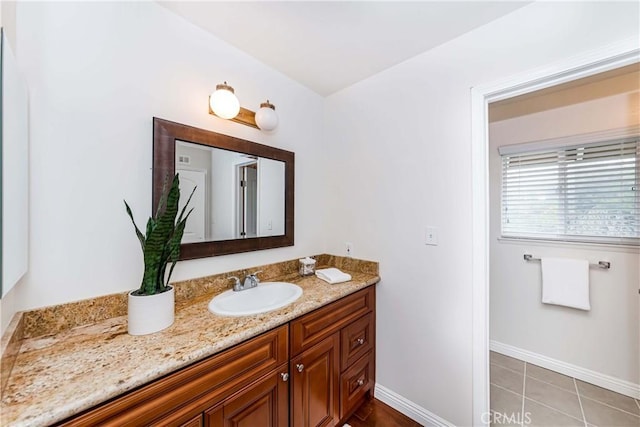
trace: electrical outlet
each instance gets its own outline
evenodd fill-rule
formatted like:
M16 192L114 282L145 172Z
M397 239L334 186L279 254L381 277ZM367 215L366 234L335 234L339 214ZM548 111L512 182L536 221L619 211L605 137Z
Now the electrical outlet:
M438 244L438 237L437 233L438 231L436 227L431 226L426 228L425 235L425 243L426 245L430 245L437 246Z
M351 257L353 254L353 244L349 242L347 242L345 243L346 249L346 253L347 257Z

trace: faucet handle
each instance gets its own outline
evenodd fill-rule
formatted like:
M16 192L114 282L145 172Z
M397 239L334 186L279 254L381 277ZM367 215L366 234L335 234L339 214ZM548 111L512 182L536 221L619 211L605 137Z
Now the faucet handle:
M256 276L263 271L261 270L253 272L248 276L252 277L252 279L256 286L259 282L260 284L260 279Z
M236 290L242 286L239 278L235 276L231 276L226 278L229 280L233 280L234 282L233 288Z

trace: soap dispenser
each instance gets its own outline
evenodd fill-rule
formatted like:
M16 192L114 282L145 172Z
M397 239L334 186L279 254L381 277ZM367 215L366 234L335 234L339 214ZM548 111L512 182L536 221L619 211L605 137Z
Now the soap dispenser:
M305 257L305 258L299 260L300 264L299 269L299 274L304 277L305 276L309 276L314 274L315 272L315 268L316 260L313 259L309 257Z

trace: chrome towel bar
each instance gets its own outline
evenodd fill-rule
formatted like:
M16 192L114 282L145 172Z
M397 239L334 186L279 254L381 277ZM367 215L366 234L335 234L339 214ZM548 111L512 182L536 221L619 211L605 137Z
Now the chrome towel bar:
M604 269L610 269L611 265L610 262L604 261L599 261L598 264L589 264L590 267L592 267ZM536 261L538 262L542 260L539 258L535 258L530 254L524 254L524 260L527 261Z

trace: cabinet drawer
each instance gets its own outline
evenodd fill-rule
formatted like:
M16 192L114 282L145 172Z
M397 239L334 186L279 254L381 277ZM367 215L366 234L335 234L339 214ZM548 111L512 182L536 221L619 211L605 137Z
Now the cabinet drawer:
M190 421L200 412L245 386L249 383L288 361L288 327L284 325L188 367L92 410L66 421L61 425L78 426L130 426L149 425L178 426Z
M352 321L373 310L375 303L375 287L371 286L367 288L345 297L327 306L318 309L290 323L291 333L291 356L294 356L335 332Z
M365 395L373 386L374 371L373 352L369 352L350 367L342 374L341 379L340 410L340 419L343 419L361 403L362 399Z
M341 371L343 371L354 362L373 348L373 323L372 318L374 314L370 313L341 329Z

